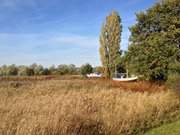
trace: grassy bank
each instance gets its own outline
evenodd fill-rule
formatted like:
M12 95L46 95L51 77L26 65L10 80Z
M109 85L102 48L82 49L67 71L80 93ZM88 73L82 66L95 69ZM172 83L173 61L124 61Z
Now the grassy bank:
M75 78L63 79L37 80L36 81L28 80L25 81L3 80L0 83L0 135L122 135L132 135L143 132L152 127L160 125L160 124L175 120L180 118L180 101L178 96L170 90L163 90L163 87L143 82L138 82L131 84L122 84L116 83L106 80L91 80ZM153 88L153 91L148 90ZM139 86L140 92L138 91Z
M145 135L179 135L180 133L180 121L176 121L178 122L174 122L169 124L165 124L157 128L153 129L150 131L144 134Z

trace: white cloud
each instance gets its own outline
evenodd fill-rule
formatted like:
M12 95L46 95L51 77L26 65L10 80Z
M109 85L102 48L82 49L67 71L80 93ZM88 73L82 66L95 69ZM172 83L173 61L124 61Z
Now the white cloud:
M44 65L58 64L63 63L67 64L69 63L73 63L79 65L86 62L90 62L95 65L99 62L98 59L98 39L95 37L77 35L67 34L62 35L54 34L20 34L4 33L0 33L0 64L13 64L11 63L20 64L30 64L35 62L40 63Z
M68 35L66 36L57 36L53 38L52 38L48 41L50 42L61 45L68 45L75 46L77 45L83 47L87 47L98 46L99 42L98 44L98 38L94 37L83 36L77 35Z
M89 47L98 46L99 42L98 43L98 38L90 36L75 35L69 34L60 35L58 34L35 34L31 33L27 34L5 33L0 33L0 46L7 45L15 44L22 47L25 46L30 46L34 47L38 45L49 45L47 44L54 45L59 45L59 46L63 45L74 46Z
M94 65L99 65L99 56L98 52L99 46L99 41L98 37L80 35L78 34L62 34L64 35L56 34L47 34L43 33L39 34L35 33L24 33L20 34L14 33L0 33L0 63L3 64L8 64L12 63L19 64L30 64L34 62L40 63L46 65L65 63L73 63L79 65L80 65L86 62L90 62ZM131 32L127 31L122 34L121 49L123 50L127 50L128 44L128 38Z

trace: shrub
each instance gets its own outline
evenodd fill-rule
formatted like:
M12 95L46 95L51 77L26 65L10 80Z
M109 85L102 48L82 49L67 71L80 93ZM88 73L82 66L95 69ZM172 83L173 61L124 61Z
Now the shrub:
M168 79L166 83L167 86L174 90L176 90L180 91L180 74L176 73L177 74L173 73L175 74L170 74L168 77Z
M25 66L19 66L18 69L18 75L21 76L27 76L27 67Z
M80 71L83 76L85 76L85 75L93 72L93 69L91 65L87 63L87 64L81 66L81 67Z
M18 73L18 68L14 65L10 65L7 69L7 74L10 75L17 75Z

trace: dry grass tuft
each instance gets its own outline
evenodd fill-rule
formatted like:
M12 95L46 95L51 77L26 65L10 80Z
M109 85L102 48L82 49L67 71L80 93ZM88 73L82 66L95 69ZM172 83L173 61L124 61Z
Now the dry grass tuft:
M144 92L137 92L129 91L126 89L137 89L143 84L126 84L124 87L123 84L112 84L113 82L106 80L89 80L79 79L67 79L66 80L58 79L34 81L26 80L28 81L17 81L22 84L17 87L11 84L13 82L5 81L0 82L0 134L3 135L121 135L119 134L128 135L133 135L146 130L149 128L156 126L164 122L168 122L176 119L180 119L180 101L178 96L174 93L168 90L164 91L160 90L156 92L146 92L145 90L150 88L143 85ZM163 89L156 86L150 86L152 88ZM129 85L129 88L122 90Z
M116 82L112 81L111 84L113 87L120 87L126 90L129 90L137 92L155 92L164 91L168 89L163 85L161 84L156 84L151 82L145 81L129 82Z

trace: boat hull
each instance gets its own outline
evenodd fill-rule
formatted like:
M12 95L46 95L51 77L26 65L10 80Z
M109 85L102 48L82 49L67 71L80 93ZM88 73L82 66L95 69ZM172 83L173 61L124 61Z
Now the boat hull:
M115 81L124 82L130 82L135 81L139 78L137 77L133 77L129 78L111 78Z
M101 78L102 76L103 75L99 74L92 73L90 74L85 75L89 78Z

